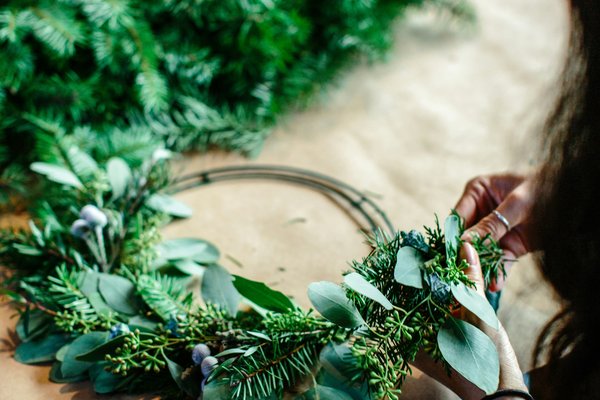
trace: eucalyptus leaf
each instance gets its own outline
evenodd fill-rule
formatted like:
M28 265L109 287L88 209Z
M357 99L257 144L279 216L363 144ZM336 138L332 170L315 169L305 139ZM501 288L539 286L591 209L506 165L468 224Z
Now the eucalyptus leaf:
M155 193L146 201L146 205L150 208L156 211L164 213L175 217L182 218L188 218L192 216L193 212L191 208L185 204L177 200L170 196L163 194Z
M425 261L422 253L414 248L409 246L405 246L400 248L397 254L397 259L394 271L394 278L397 282L407 286L416 287L414 288L423 289L423 281L421 269Z
M132 178L132 173L128 164L122 159L114 156L113 158L109 159L106 166L108 179L112 190L112 198L114 199L122 197L126 192L128 186Z
M51 327L52 317L40 310L26 310L21 316L16 326L16 332L21 342L26 342L37 339L48 331Z
M127 279L118 275L106 274L100 274L99 279L98 287L103 299L111 308L120 313L128 315L135 315L138 311L135 301L135 287L133 283Z
M40 162L35 162L30 165L30 169L35 172L44 175L49 180L61 184L73 187L79 189L83 188L83 185L79 178L71 171L61 166Z
M175 260L172 265L179 271L187 275L196 276L202 276L205 271L205 267L198 264L190 259L184 259L180 260Z
M61 334L51 334L39 339L19 344L16 349L14 357L18 362L25 364L36 364L55 360L56 353L70 340L69 335Z
M50 381L57 383L73 383L82 382L88 380L88 375L85 371L81 374L68 377L64 376L61 371L62 363L57 361L52 366L50 371L49 376Z
M357 362L356 358L352 353L351 347L347 342L343 343L336 343L330 342L324 347L319 356L319 362L323 368L319 371L318 382L323 385L334 388L347 394L354 400L371 400L369 393L369 387L366 380L353 381L353 377L360 372L357 366Z
M451 284L451 291L456 300L487 324L494 329L498 329L499 325L497 317L493 307L490 304L486 298L478 294L475 289L467 287L464 283L460 282L457 284Z
M193 382L197 384L192 384L183 379L182 375L184 371L183 367L178 364L170 359L165 355L163 358L165 359L170 374L172 378L180 389L191 397L196 398L200 395L199 385L195 382Z
M201 264L212 264L218 262L220 256L220 252L214 245L207 241L201 239L191 238L178 238L176 239L168 240L161 243L156 247L160 258L172 261L173 260L178 260L189 259Z
M157 329L158 323L151 320L142 316L134 316L128 319L128 324L131 330L138 329L143 332L152 333Z
M344 289L335 283L324 281L311 283L308 288L308 297L315 308L323 317L341 327L350 329L355 328L364 324L364 320L355 306L346 296Z
M264 283L253 281L233 274L234 280L233 285L242 296L261 307L273 312L284 313L296 308L290 299L282 293L269 288Z
M92 332L78 337L70 344L63 358L61 369L61 373L64 378L69 378L77 376L86 371L93 364L89 362L80 361L75 358L79 355L86 353L104 343L108 340L108 333L104 332Z
M450 214L446 219L444 225L444 230L446 251L446 255L448 259L455 257L458 253L458 245L460 241L460 218L455 214Z
M317 384L316 386L305 392L299 395L298 395L293 399L297 400L352 400L351 396L343 391L332 387Z
M352 272L344 277L344 282L348 287L356 292L365 296L375 301L383 306L387 310L391 310L393 307L392 303L383 295L379 289L369 282L361 275L355 272Z
M118 391L124 383L127 378L117 375L105 370L105 367L109 365L105 361L100 363L96 363L91 366L89 370L89 375L93 385L94 391L99 394L109 394Z
M202 400L221 400L230 398L231 390L230 385L225 381L215 380L211 380L204 388Z
M438 332L437 341L442 355L449 364L464 377L488 394L492 393L497 389L499 382L499 360L496 347L490 338L476 327L462 320L450 317Z
M234 285L233 278L226 269L219 265L215 264L206 268L202 279L201 290L202 297L205 303L212 303L221 307L234 317L237 313L241 298L240 294Z
M74 358L79 361L96 362L104 360L106 355L112 353L119 347L123 345L125 341L125 335L120 335L115 338L110 340L91 349L85 353L79 354ZM140 336L146 338L144 334Z
M71 344L67 344L65 345L59 349L55 356L55 359L58 361L62 362L70 345Z

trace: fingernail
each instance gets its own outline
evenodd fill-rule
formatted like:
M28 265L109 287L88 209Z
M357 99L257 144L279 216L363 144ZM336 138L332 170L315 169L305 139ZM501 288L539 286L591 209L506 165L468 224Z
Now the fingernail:
M477 264L477 253L473 246L469 243L468 242L464 242L462 247L461 250L461 256L469 263L467 264L473 265Z

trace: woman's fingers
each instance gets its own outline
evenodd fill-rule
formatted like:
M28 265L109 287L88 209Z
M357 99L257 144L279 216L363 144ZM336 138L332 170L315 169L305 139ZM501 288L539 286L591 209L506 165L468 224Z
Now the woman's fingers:
M476 251L472 245L468 242L464 242L461 247L460 254L461 258L465 259L469 266L465 271L466 275L475 283L477 290L483 297L484 295L485 285L478 255Z
M474 225L467 229L462 236L463 240L471 240L474 234L483 237L489 235L497 241L504 237L514 227L524 222L529 216L531 205L531 199L529 183L525 182L520 185L516 188L491 212L485 216Z

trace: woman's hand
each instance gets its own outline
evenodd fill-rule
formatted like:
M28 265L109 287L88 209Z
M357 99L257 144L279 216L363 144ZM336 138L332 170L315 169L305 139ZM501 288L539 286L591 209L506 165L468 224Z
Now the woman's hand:
M505 260L514 260L532 250L530 227L530 213L533 203L532 177L528 176L512 174L500 174L494 175L477 177L468 182L462 195L455 207L456 212L464 219L466 230L461 238L466 241L471 241L474 234L483 237L489 234L493 239L498 241L505 252ZM502 290L505 276L499 275L498 279L490 283L488 290L493 291ZM505 268L507 273L511 266L511 262L505 262ZM500 214L499 217L494 211Z
M500 323L497 331L490 327L476 316L463 307L458 317L463 319L476 326L489 336L496 346L499 358L500 372L498 389L515 389L527 391L517 359L507 334ZM440 363L436 363L425 352L420 352L413 364L423 372L445 385L463 399L480 399L485 396L484 392L455 371L449 377ZM478 256L473 246L464 242L459 255L468 262L469 267L464 271L474 283L478 294L485 298L484 287L484 281ZM513 399L509 395L501 399Z

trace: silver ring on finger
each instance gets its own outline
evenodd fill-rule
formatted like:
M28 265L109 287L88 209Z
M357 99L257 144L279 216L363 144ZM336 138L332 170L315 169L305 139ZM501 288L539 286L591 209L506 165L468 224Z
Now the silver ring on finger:
M510 224L506 217L496 210L491 211L506 228L508 232L509 230L510 232L511 228Z

